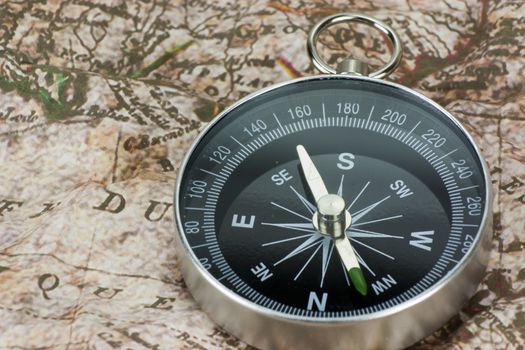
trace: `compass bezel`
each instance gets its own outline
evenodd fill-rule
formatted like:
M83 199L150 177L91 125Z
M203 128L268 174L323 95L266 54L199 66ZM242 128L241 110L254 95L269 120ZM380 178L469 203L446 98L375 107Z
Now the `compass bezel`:
M398 84L368 77L345 75L339 75L319 75L301 78L276 84L255 92L243 98L220 113L202 130L189 149L182 162L178 174L175 193L174 206L177 227L176 246L182 272L187 285L192 294L202 307L220 325L233 334L255 345L274 348L297 346L298 342L308 348L313 347L317 339L323 338L323 346L330 342L336 344L351 334L352 343L359 344L364 348L371 346L370 339L391 336L393 347L408 346L436 329L454 315L464 303L474 292L481 279L488 260L491 234L492 209L492 195L490 178L488 168L480 151L472 137L456 118L435 102L417 92ZM349 79L386 86L410 95L424 103L429 104L452 123L472 148L482 170L484 191L486 196L482 220L474 241L468 252L451 270L448 274L422 293L411 299L387 309L364 315L345 317L316 317L291 315L266 308L242 297L226 287L202 266L183 233L183 227L179 207L182 180L189 160L196 148L208 133L221 119L240 106L268 92L290 85L326 79L334 80ZM262 329L269 335L264 341L257 331ZM363 339L363 332L372 334ZM310 332L311 336L304 336L305 331ZM382 344L380 348L390 348ZM328 340L333 337L337 340Z

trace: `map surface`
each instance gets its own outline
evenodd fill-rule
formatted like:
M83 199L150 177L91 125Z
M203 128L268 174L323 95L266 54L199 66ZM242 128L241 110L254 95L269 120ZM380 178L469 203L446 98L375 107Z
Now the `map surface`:
M173 245L175 230L172 199L177 168L199 128L239 98L271 84L317 73L306 55L305 44L308 29L325 16L341 12L361 12L386 21L399 33L405 49L403 63L389 79L414 89L434 99L457 117L475 138L490 167L494 192L494 234L489 266L480 288L461 312L431 336L411 348L418 349L525 349L525 5L524 1L322 1L216 1L198 0L176 1L42 0L0 1L0 11L0 349L246 349L250 347L217 327L198 307L184 285ZM323 56L332 64L351 53L379 67L390 55L381 36L360 26L336 26L320 37Z

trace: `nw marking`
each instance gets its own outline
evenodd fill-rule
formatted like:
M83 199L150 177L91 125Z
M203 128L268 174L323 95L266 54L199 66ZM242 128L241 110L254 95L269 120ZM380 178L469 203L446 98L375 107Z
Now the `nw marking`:
M372 283L372 288L374 291L377 296L390 288L394 285L398 285L394 278L390 275L389 274L385 277L384 277L379 281Z

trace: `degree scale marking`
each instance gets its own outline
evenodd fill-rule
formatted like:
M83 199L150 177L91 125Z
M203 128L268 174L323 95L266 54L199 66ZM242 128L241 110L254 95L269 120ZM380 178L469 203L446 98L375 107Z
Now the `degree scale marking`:
M411 298L424 291L420 286L428 283L428 275L434 275L439 276L430 281L431 284L442 276L436 274L436 272L442 272L447 265L442 261L453 262L458 262L452 258L454 251L449 248L457 248L461 242L457 243L451 241L452 232L442 254L431 270L416 284L402 294L376 305L360 309L344 312L339 315L344 317L360 315L369 312L378 311L379 306L382 310L386 306L391 308L393 300L397 304L408 300L407 295ZM285 133L281 128L283 125L279 122L278 128L271 129L253 138L248 147L249 153L244 147L240 150L236 150L235 154L228 158L226 163L231 162L233 158L238 158L237 165L238 165L251 154L268 143L275 140L300 131L316 128L322 128L323 119L312 117L305 121L302 119L284 125ZM431 158L434 164L430 163L434 169L439 165L444 164L441 160L450 154L447 154L438 159L436 154L432 150L422 147L418 150L414 149L419 145L416 141L419 141L402 129L397 127L391 127L397 131L388 135L377 130L380 128L383 132L386 124L378 121L371 121L371 126L365 127L365 120L361 118L345 116L343 121L343 116L338 116L339 124L351 128L367 129L400 141L414 150L429 162ZM218 260L212 260L218 264L221 264L223 268L218 269L224 274L220 277L215 279L222 279L226 278L235 286L242 285L236 289L242 288L245 292L239 293L247 297L246 290L251 297L254 293L259 296L257 299L249 298L253 302L263 297L263 301L257 304L267 304L269 299L273 303L279 304L278 308L273 310L279 311L286 307L286 309L292 309L294 315L309 316L319 313L316 311L308 310L305 315L305 310L279 303L268 298L250 287L244 288L246 285L235 273L222 257ZM476 225L463 224L463 215L452 212L452 223L451 228L462 233L462 227L480 227ZM453 181L443 182L449 195L451 205L453 197L450 192L451 187L458 188L454 177L452 177ZM216 178L212 186L216 188L216 192L220 193L226 181L220 181ZM212 203L209 202L207 197L205 206L212 207L211 212L212 217L215 213L216 200ZM209 250L214 248L220 250L216 241L210 244ZM204 214L206 216L210 215L208 208ZM442 180L444 179L443 175L436 171ZM214 233L216 232L213 219ZM370 115L371 117L373 110L373 105ZM408 135L408 142L401 139L406 140ZM452 174L447 168L448 173Z

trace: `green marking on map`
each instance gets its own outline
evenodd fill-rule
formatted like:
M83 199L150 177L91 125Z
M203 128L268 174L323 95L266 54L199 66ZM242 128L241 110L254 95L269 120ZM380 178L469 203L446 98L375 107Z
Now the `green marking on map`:
M192 40L189 41L182 44L178 45L171 49L166 51L163 55L154 61L150 64L143 68L130 74L130 78L139 78L147 76L150 73L158 68L169 60L181 51L192 45L195 42Z

